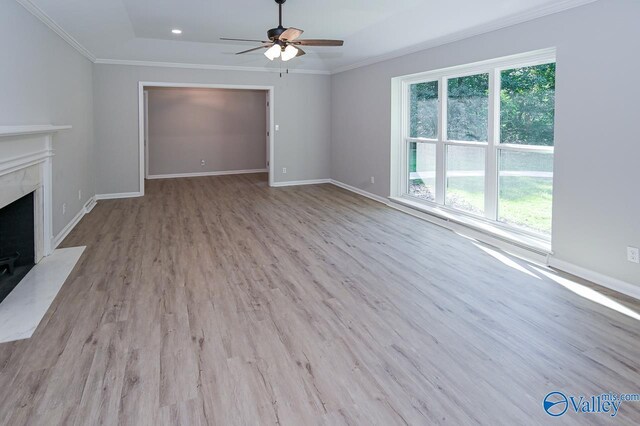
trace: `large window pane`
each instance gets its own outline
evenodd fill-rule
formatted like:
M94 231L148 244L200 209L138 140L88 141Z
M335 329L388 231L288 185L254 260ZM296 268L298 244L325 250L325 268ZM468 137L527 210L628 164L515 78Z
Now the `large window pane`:
M516 152L504 150L500 150L499 159L499 190L498 221L539 233L550 235L551 231L553 172L553 153Z
M435 201L436 157L436 145L432 143L423 143L411 142L409 145L409 181L408 194L418 198L430 201Z
M500 113L500 134L502 143L553 146L554 138L555 82L555 63L505 70L501 72Z
M447 140L468 141L488 141L488 106L489 74L479 74L463 77L448 79L447 124Z
M428 82L410 85L409 91L410 93L410 137L417 138L421 138L436 139L438 135L438 81Z
M480 215L484 212L485 162L485 147L479 147L455 146L450 145L447 147L446 162L446 195L445 200L446 204L452 207L472 213Z

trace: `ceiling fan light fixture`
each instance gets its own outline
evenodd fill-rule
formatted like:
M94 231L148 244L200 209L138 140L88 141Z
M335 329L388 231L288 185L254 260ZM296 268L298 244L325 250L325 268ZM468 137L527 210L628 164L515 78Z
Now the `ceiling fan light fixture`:
M298 52L298 49L292 45L288 45L284 50L281 57L282 61L288 61L293 58L297 56Z
M276 58L280 57L281 53L281 49L280 45L276 44L275 44L267 50L264 54L268 59L272 61Z
M236 55L246 54L263 49L267 49L264 53L267 58L271 61L279 57L284 61L288 61L296 57L302 56L306 54L304 50L295 46L331 46L341 46L345 43L341 40L315 39L298 39L305 31L292 27L287 28L283 26L282 15L282 7L286 0L274 0L278 4L279 14L278 27L267 30L267 37L268 41L251 39L225 38L220 39L224 41L240 41L261 43L261 46L237 52Z

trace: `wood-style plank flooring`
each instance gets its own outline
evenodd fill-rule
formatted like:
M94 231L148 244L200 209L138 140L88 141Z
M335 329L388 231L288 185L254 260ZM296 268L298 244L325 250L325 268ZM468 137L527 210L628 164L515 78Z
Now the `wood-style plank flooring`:
M148 181L144 198L99 202L66 239L63 246L87 245L86 251L31 339L0 345L0 424L247 425L362 425L485 424L496 425L613 423L606 415L577 415L570 412L555 420L542 411L542 397L554 390L583 395L607 392L640 392L640 321L574 293L525 262L498 253L454 233L330 185L269 189L264 174ZM614 424L640 424L640 401L622 405ZM637 313L640 303L592 285L593 290Z

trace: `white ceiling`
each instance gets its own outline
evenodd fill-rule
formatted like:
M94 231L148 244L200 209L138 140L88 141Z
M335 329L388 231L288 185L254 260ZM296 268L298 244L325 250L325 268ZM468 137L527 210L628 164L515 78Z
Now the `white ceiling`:
M116 0L97 1L76 0L17 0L24 4L32 3L99 60L119 60L250 67L279 67L280 61L271 62L263 56L261 51L239 56L233 53L255 46L250 43L220 42L219 37L265 39L267 29L277 26L277 4L271 0ZM311 70L336 71L400 50L431 43L465 34L496 28L573 7L594 0L296 0L288 0L284 6L284 27L291 26L305 30L303 38L336 38L346 40L343 48L308 47L306 56L295 59L287 64L290 68ZM183 34L177 37L170 32L172 28L182 28Z

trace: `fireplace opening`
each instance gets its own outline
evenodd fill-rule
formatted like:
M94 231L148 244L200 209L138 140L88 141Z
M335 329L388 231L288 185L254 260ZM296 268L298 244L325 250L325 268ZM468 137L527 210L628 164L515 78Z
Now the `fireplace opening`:
M35 264L34 211L34 193L32 192L0 209L0 303L12 291Z

